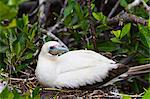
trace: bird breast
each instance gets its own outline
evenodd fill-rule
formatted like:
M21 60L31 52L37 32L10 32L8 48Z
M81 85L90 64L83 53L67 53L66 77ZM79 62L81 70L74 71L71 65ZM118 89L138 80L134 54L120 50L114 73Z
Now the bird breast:
M57 77L56 78L57 74L56 71L55 62L51 61L51 60L46 58L42 56L38 58L37 66L35 72L35 74L37 78L41 84L47 86L52 86L50 87L54 86L53 83Z

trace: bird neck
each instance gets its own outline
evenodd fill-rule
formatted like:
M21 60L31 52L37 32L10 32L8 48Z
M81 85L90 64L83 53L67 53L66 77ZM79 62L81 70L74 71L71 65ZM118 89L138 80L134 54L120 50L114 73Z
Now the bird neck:
M42 57L49 60L57 60L57 57L59 56L50 54L49 53L41 52L39 56L40 57Z

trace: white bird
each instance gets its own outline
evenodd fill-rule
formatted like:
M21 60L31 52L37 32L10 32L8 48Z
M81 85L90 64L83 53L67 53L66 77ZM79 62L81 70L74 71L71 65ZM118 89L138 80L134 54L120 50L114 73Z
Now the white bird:
M81 86L84 86L88 84L93 84L97 82L102 82L104 78L106 78L110 70L115 69L118 67L118 64L114 61L107 58L101 55L100 54L90 50L81 50L69 51L58 43L59 42L53 41L49 41L43 45L40 53L38 57L38 59L37 66L35 72L36 76L40 83L46 86L51 87L55 87L60 88L64 87L69 88L77 88ZM57 55L61 53L65 53L60 55Z

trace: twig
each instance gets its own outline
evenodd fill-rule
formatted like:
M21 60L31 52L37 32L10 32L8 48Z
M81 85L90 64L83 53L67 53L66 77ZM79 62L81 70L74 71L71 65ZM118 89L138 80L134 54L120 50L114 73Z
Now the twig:
M136 6L140 4L142 2L144 7L145 7L148 12L148 13L150 17L150 8L146 3L144 0L135 0L127 6L127 9L131 9L131 8Z
M130 9L140 4L141 0L134 0L132 3L128 4L127 9Z
M144 7L148 10L150 9L150 7L146 4L144 0L141 0L141 2L142 2Z
M48 29L49 32L51 33L57 29L58 26L59 28L60 24L62 24L64 22L65 18L62 18L62 19L58 21L55 25L49 28Z
M121 0L118 0L114 7L112 9L108 16L109 19L114 13L119 5L120 1Z
M40 4L39 9L39 17L38 21L39 19L39 24L43 27L42 25L43 21L42 19L45 18L44 7L44 3L47 1L45 0L39 0L39 6Z
M93 46L94 46L94 50L97 51L96 40L96 31L93 24L92 17L91 4L91 0L88 0L88 8L89 18L90 32L92 36Z
M36 14L36 12L37 14L40 8L43 4L42 2L41 5L40 3L36 9L32 11L33 12L28 15L31 16L32 16Z
M142 96L138 95L126 95L113 92L109 92L112 94L116 96L121 96L119 97L126 96L130 96L132 98L142 98Z
M132 22L141 24L146 25L148 24L148 21L140 17L138 17L132 14L130 14L126 12L121 12L120 14L110 19L108 19L108 23L109 25L117 23L121 21L124 22Z
M138 71L146 69L146 70L149 69L150 69L150 64L146 64L146 65L135 66L130 68L128 71L128 73Z
M53 91L65 92L69 92L68 91L62 90L63 89L51 88L43 88L44 90Z
M21 71L19 71L19 72L28 76L31 74Z
M142 71L138 71L132 72L128 72L128 76L133 75L131 76L135 75L139 75L147 73L150 73L150 70L146 70Z
M22 81L29 81L30 79L30 81L35 79L35 77L24 79L18 78L14 78L10 77L12 78L8 78L9 80Z
M64 16L63 15L64 10L67 4L68 0L65 0L64 3L64 4L60 12L60 17Z

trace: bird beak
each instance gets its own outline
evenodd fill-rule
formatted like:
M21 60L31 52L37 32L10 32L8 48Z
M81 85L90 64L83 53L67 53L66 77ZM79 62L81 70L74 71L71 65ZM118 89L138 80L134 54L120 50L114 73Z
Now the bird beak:
M58 52L62 52L62 53L70 51L66 48L61 46L62 47L58 46L60 47L56 47L55 51L56 49Z
M57 54L64 53L70 51L66 48L61 46L54 46L54 47L49 49L49 52L52 54Z

